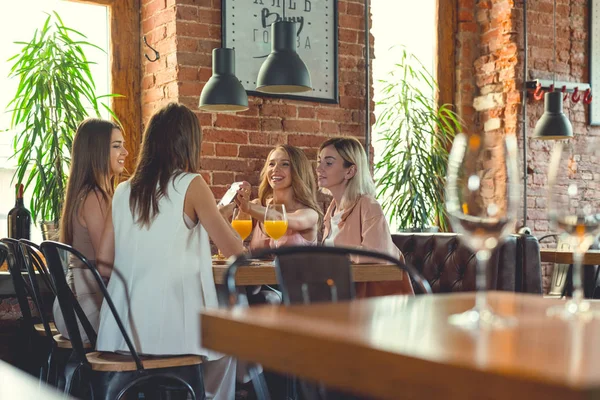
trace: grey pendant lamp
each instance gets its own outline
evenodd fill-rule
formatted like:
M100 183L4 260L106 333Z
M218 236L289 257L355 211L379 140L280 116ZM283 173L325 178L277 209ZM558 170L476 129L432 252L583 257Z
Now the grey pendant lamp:
M554 91L545 93L544 98L544 104L545 110L543 114L536 124L534 131L534 136L536 139L549 140L561 140L573 137L573 131L572 126L569 120L563 112L563 93Z
M226 48L214 48L212 54L212 75L202 90L199 103L199 108L204 111L214 112L231 111L244 111L248 109L248 98L245 90L239 80L235 75L235 53L234 49Z
M534 138L544 140L558 140L567 139L574 136L572 126L569 120L563 112L563 94L554 90L554 83L551 91L544 94L544 104L545 110L543 114L536 124L534 131ZM553 19L554 35L554 43L553 80L555 83L556 59L556 0L554 0Z
M311 78L308 69L296 51L296 36L297 30L296 23L286 20L282 20L271 24L272 49L270 54L261 66L258 75L256 85L256 90L265 93L295 93L306 92L312 90Z

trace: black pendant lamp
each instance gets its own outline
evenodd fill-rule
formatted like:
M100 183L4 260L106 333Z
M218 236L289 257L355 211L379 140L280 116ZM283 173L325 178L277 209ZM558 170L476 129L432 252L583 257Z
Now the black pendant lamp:
M543 114L536 124L534 131L534 138L545 140L556 140L567 139L574 136L572 126L569 120L563 112L563 94L554 90L554 83L551 91L544 94L544 104L545 110ZM556 0L554 0L553 11L554 43L553 82L555 82L556 60Z
M214 48L212 54L212 75L202 90L199 103L199 108L204 111L214 112L231 111L244 111L248 109L248 98L245 90L239 80L235 75L235 53L234 49L226 48Z
M271 24L272 49L270 54L261 66L258 74L256 90L265 93L295 93L306 92L312 90L310 74L306 66L296 51L296 34L297 30L295 22L284 20Z
M545 93L544 98L544 102L545 110L543 114L536 124L534 131L534 136L536 139L549 140L559 140L573 137L573 131L572 126L569 120L563 112L563 94L560 92L555 91Z

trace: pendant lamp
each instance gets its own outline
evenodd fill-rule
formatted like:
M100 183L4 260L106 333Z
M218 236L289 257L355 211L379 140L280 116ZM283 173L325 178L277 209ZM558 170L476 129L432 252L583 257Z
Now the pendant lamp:
M563 112L563 93L554 91L545 93L544 98L544 104L545 110L543 114L536 124L534 131L534 138L545 140L556 140L567 139L573 136L572 126L569 120ZM553 26L554 30L553 35L554 46L553 75L553 81L555 84L556 58L556 0L554 0L553 17ZM553 83L552 88L555 88Z
M569 120L563 112L563 93L555 91L545 93L544 98L544 104L545 110L543 114L536 124L534 131L534 137L538 139L547 140L560 140L569 138L573 136L573 131L572 126Z
M245 90L239 80L235 75L235 53L234 49L226 48L214 48L212 54L212 75L202 90L199 103L199 108L204 111L214 112L231 111L244 111L248 109L248 98Z
M281 94L282 93L295 93L306 92L312 90L310 74L306 66L296 51L296 34L297 30L295 22L284 20L271 24L272 49L270 54L261 66L258 74L256 90L265 93Z

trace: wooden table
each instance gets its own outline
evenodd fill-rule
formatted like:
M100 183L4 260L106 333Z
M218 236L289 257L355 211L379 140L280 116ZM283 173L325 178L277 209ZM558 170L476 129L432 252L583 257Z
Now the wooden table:
M540 252L541 262L549 262L565 264L573 264L573 251L567 251L551 249L541 249ZM583 264L586 265L600 265L600 250L588 250L585 254Z
M353 264L352 267L353 278L354 282L396 281L404 279L404 272L394 265L380 264ZM240 267L236 273L236 284L240 286L270 284L278 284L274 266L270 263L256 264L258 265ZM215 284L225 284L225 276L228 266L220 264L213 264L213 273Z
M265 306L261 307L205 310L201 317L203 347L260 363L266 368L324 382L328 385L382 399L545 399L591 399L600 397L600 320L579 324L546 317L545 310L552 304L565 304L561 300L545 299L540 296L502 292L489 292L488 299L495 310L518 318L518 326L513 329L490 331L468 332L447 324L448 315L466 310L474 304L474 293L415 296L390 296L344 303L286 307Z
M40 384L38 380L13 366L0 360L0 399L37 400L64 400L73 399L72 397L64 395L60 392L53 388L44 384Z

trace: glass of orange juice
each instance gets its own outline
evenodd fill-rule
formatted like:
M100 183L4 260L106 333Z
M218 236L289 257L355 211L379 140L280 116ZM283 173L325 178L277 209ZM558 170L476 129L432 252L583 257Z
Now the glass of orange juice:
M275 246L278 247L278 240L286 234L288 226L288 222L285 207L283 204L268 204L266 208L264 222L265 233L275 241Z
M250 215L236 208L233 213L231 224L234 229L240 236L243 241L249 236L252 230L252 219Z

